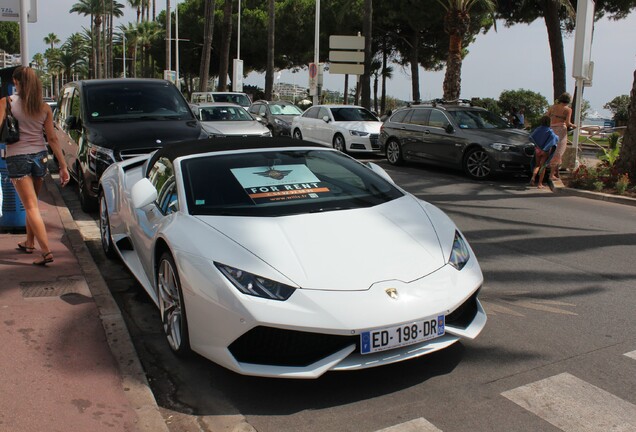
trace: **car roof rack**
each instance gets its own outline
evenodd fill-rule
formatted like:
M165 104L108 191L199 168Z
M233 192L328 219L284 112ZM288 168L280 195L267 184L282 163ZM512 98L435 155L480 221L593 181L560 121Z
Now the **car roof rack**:
M438 98L425 101L413 101L407 103L407 107L418 105L423 105L436 107L438 105L453 105L474 106L473 101L468 99L445 100L441 98Z

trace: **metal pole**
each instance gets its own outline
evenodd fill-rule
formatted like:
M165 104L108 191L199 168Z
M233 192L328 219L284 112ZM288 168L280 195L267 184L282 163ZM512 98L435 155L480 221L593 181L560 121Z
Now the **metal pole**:
M241 0L238 0L238 12L237 33L237 59L240 59L240 50L241 30Z
M28 38L27 25L28 19L27 0L20 0L20 41L21 63L22 66L29 66Z
M126 78L126 54L127 56L126 47L126 43L125 32L122 33L123 53L123 78Z
M172 42L171 37L171 15L170 0L166 0L166 49L167 53L166 64L166 70L171 70L172 65L171 50L171 46Z
M314 58L314 62L317 68L319 68L319 43L320 21L320 0L316 0L315 25L315 41ZM316 105L319 103L320 86L317 86L317 90L313 97L313 104ZM318 78L319 73L318 71L317 76Z
M576 78L576 92L575 99L576 97L575 106L575 121L576 129L574 129L573 138L574 164L574 169L578 168L579 164L578 151L579 138L581 121L581 112L583 92L584 82L584 78Z
M180 90L179 64L179 23L178 4L178 0L175 0L175 21L176 45L175 50L176 72L176 87Z

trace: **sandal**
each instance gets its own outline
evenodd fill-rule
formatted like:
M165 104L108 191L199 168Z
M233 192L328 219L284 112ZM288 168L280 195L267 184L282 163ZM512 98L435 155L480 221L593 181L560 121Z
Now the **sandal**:
M51 263L54 261L53 257L52 252L49 251L49 252L41 254L42 255L42 259L33 262L33 265L42 266L46 266L46 264Z
M27 247L26 242L22 243L18 243L17 245L17 249L23 252L28 254L32 254L34 252L35 248L34 246L28 246Z

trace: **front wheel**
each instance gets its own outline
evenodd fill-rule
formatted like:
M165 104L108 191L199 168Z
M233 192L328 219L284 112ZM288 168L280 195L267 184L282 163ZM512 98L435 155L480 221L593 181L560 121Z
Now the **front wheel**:
M344 138L341 134L336 134L333 139L333 148L343 153L347 153L346 144Z
M89 196L85 182L84 174L80 166L78 164L77 171L77 176L78 180L77 182L79 199L81 210L87 213L94 213L97 209L97 204L94 198Z
M175 262L172 256L169 252L164 252L161 257L157 268L156 275L160 312L165 334L170 347L177 355L185 355L190 352L189 335L185 308L182 291L180 284L180 280Z
M403 163L403 159L401 147L399 143L394 140L392 140L386 143L386 157L389 163L393 165L399 165Z
M293 132L293 138L296 139L301 140L303 139L301 131L299 129L295 129Z
M108 212L106 200L103 192L101 192L99 196L99 219L100 237L103 251L108 258L115 258L116 254L114 246L112 242L112 238L111 233Z
M464 172L470 177L477 180L483 180L489 178L492 172L490 156L488 154L483 148L474 148L466 154L464 161Z

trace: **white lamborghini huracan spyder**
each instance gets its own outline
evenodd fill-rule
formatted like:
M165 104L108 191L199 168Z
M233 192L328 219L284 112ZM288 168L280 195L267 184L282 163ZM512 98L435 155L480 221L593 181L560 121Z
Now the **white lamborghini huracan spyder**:
M484 280L477 259L461 232L441 210L399 188L377 164L363 164L338 151L309 143L281 138L219 138L170 144L151 154L110 165L100 180L100 222L102 245L107 256L120 256L159 308L169 346L178 354L192 350L225 367L242 374L273 377L316 378L328 371L369 368L413 358L447 347L462 338L474 339L484 327L487 318L477 296Z

